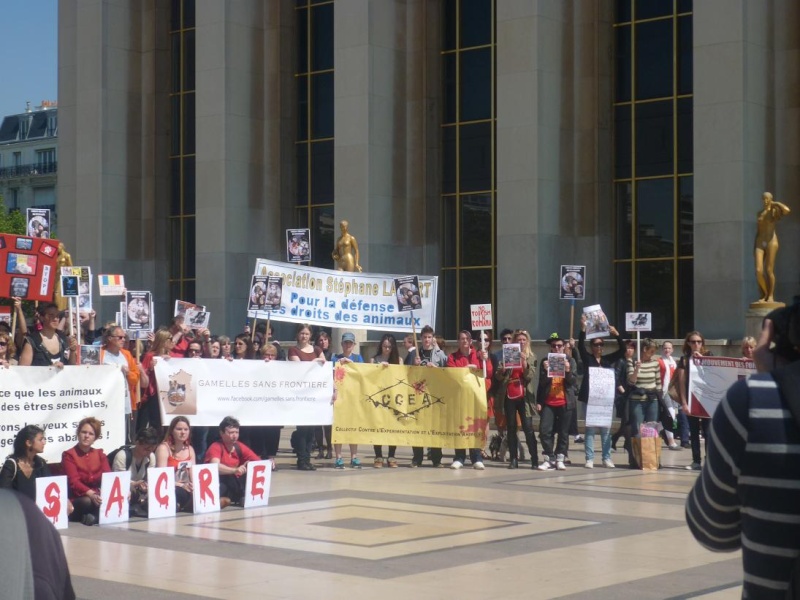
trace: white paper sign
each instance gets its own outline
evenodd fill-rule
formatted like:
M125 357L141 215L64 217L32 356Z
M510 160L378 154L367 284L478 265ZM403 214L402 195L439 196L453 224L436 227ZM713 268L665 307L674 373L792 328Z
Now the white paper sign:
M245 508L267 506L269 502L269 496L271 484L272 468L272 460L265 460L261 461L252 461L247 464L246 486L243 500Z
M635 312L633 313L626 313L626 331L630 332L639 331L652 331L652 313L647 313Z
M102 502L100 507L99 520L100 525L129 521L129 503L131 476L131 471L127 471L111 472L102 474L101 493Z
M613 369L589 367L589 392L586 413L586 427L597 427L610 428L612 423L615 393L615 374Z
M47 519L58 529L64 529L68 528L68 516L67 512L68 500L68 485L66 476L56 476L54 477L41 477L36 479L36 503Z
M482 330L489 330L493 329L493 323L492 304L478 304L476 305L470 305L471 325L473 331Z
M175 488L175 471L173 467L165 467L161 468L148 468L147 472L148 488L148 518L173 517L176 515L177 506Z
M193 465L192 470L193 502L193 512L197 514L213 512L220 510L219 488L219 474L218 469L219 463L210 463L212 464Z

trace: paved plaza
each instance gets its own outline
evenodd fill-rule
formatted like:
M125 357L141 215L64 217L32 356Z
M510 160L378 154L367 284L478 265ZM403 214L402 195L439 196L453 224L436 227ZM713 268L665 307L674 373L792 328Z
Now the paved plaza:
M740 555L708 553L693 540L684 522L684 499L698 474L683 469L690 461L689 450L662 453L663 469L655 474L628 470L626 454L621 450L612 455L620 467L612 470L599 467L584 469L583 445L571 445L572 466L563 471L508 470L503 463L487 462L485 471L424 468L410 469L410 448L398 449L399 469L371 467L372 448L360 447L364 469L334 470L332 460L317 460L317 473L296 472L291 453L278 456L280 471L273 476L270 507L246 510L231 507L217 514L134 521L121 526L88 527L73 523L62 535L78 597L89 599L181 599L208 598L294 599L472 599L501 598L636 599L697 598L718 600L740 598Z

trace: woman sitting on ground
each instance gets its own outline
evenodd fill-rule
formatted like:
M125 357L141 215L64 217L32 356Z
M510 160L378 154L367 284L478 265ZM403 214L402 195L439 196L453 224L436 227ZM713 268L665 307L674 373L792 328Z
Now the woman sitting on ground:
M73 504L74 510L70 516L70 520L82 522L86 525L92 525L98 522L100 506L102 502L101 491L102 474L111 471L107 458L102 449L92 448L93 443L101 436L101 422L92 416L81 420L78 425L77 432L78 443L72 448L62 453L62 467L68 481L69 497Z
M156 448L156 466L160 468L172 466L175 470L176 502L178 510L191 511L192 502L191 467L196 464L196 457L195 452L191 445L191 439L190 424L187 418L183 416L177 416L170 422L164 441Z
M18 432L14 440L13 453L8 457L0 470L0 488L13 489L22 494L28 496L31 500L36 501L36 478L41 477L47 477L52 476L49 467L44 459L39 456L43 451L46 442L43 429L35 425L27 425Z

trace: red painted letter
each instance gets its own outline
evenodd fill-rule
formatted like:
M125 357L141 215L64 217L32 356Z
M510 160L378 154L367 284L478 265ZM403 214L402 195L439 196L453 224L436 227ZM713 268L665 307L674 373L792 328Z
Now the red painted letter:
M121 486L120 477L115 477L111 489L105 511L105 516L108 517L112 505L119 503L119 509L118 516L122 515L124 503L124 499L121 492Z
M166 488L168 477L166 473L162 472L159 476L157 480L154 494L158 504L162 508L168 508L169 500L169 495L166 494Z
M264 489L263 485L265 481L264 473L266 469L262 464L254 467L252 479L252 484L250 492L253 499L258 495L260 495L263 501L264 493Z
M55 523L58 521L61 510L60 497L60 487L55 483L50 483L47 487L44 494L45 498L49 505L43 508L43 513Z
M212 475L209 469L201 469L198 477L200 488L200 500L205 506L207 496L209 497L212 504L216 504L214 496L210 488L210 486L212 479Z

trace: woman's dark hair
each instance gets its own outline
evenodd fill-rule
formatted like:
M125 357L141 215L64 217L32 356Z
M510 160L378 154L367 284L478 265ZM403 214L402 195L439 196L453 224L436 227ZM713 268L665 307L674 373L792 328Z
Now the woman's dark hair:
M232 355L234 358L238 358L235 347L235 341L241 341L245 343L246 348L244 356L245 359L251 359L255 358L255 351L252 343L248 334L241 333L235 337L234 346L232 349Z
M381 338L378 346L378 350L375 356L376 361L382 356L383 350L383 344L385 341L389 341L392 347L387 361L390 364L400 364L400 360L399 355L396 338L390 334L384 334Z
M235 418L231 416L225 416L219 425L219 430L222 434L228 427L232 427L238 429L240 428L240 422Z
M36 425L31 424L24 427L18 432L14 440L13 447L14 451L12 455L16 458L22 458L26 456L27 452L26 442L31 441L31 442L40 434L44 434L44 430Z
M161 437L158 431L153 427L148 427L140 430L137 434L134 443L146 446L153 446L159 444L161 440Z

